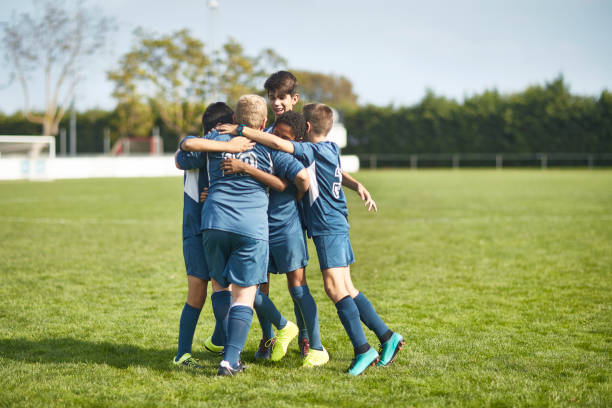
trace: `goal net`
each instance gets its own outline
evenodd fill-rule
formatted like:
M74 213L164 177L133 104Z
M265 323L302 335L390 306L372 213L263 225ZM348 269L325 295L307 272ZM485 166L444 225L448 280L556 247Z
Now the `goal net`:
M55 156L55 138L52 136L33 136L8 135L4 136L0 136L0 173L3 179L19 179L42 180L50 180L49 168Z

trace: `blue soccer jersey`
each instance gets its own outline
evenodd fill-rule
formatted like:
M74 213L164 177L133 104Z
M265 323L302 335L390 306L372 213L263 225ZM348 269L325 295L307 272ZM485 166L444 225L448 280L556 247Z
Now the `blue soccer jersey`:
M199 197L204 188L208 187L208 176L206 166L206 157L205 153L197 152L187 152L180 150L176 156L176 160L180 168L184 170L184 198L183 221L183 238L185 239L197 235L201 233L201 220L202 204ZM193 138L196 136L187 136L187 138Z
M298 172L305 167L290 155L270 149L257 143L254 148L246 152L234 154L228 153L208 153L209 196L205 202L202 212L202 230L213 229L235 233L258 239L268 240L268 197L266 186L246 174L224 174L219 165L227 158L235 158L245 162L258 169L289 180L294 180ZM214 131L205 136L213 140L224 141L230 140L231 136L227 135L221 135Z
M303 142L292 142L294 149L293 155L304 164L308 171L310 178L310 188L302 203L309 236L313 236L348 233L349 225L347 218L348 212L345 196L342 187L342 172L340 163L339 148L335 143L327 141L317 143Z
M298 204L296 200L297 189L292 182L283 192L280 192L270 189L269 198L268 216L269 224L269 239L271 243L278 243L284 241L288 235L302 234L302 224L298 210ZM265 129L265 132L272 133L274 129L275 123ZM281 178L284 178L282 174L278 174L277 169L275 169L275 175Z

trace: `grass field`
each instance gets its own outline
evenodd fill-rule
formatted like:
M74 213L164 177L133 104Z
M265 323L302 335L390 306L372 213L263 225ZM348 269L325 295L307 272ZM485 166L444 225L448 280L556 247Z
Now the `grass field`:
M0 182L0 406L214 406L328 406L345 407L468 406L472 407L557 406L612 406L612 171L562 170L474 170L386 171L357 173L376 198L381 209L377 215L365 212L354 193L348 192L352 241L357 261L351 270L355 284L366 294L391 328L403 334L407 345L390 368L369 368L362 376L352 379L343 374L352 359L352 349L331 303L324 294L313 246L308 281L319 307L323 342L331 354L330 364L313 370L301 369L296 343L280 364L252 362L261 332L255 320L243 354L248 373L236 378L216 378L219 358L203 352L202 341L213 330L212 311L207 300L196 332L194 351L208 369L200 376L174 369L169 362L176 352L178 321L187 291L181 249L182 182L181 178L76 180L47 182ZM294 320L284 278L273 279L271 295L283 313ZM377 346L375 336L368 332L368 339Z

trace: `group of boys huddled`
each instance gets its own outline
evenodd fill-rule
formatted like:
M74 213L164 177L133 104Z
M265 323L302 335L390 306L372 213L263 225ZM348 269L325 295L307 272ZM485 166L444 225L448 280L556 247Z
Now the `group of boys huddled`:
M322 343L316 303L308 288L305 271L309 259L306 234L314 240L327 295L334 303L341 322L353 346L355 357L346 372L358 376L371 365L388 366L405 343L403 337L387 327L364 294L356 289L351 279L349 265L355 261L349 238L348 211L342 185L355 190L361 197L369 211L377 208L368 191L359 182L341 170L338 145L325 139L333 124L333 110L322 103L305 104L301 114L292 110L299 100L296 76L285 70L271 75L265 83L269 104L275 115L275 122L266 129L267 105L263 96L245 95L239 99L235 111L223 102L212 103L202 117L204 137L188 136L181 141L175 157L177 167L185 171L184 186L183 248L188 280L188 296L180 318L178 352L173 361L175 365L197 369L204 368L191 354L194 331L206 297L208 281L212 282L211 304L216 322L213 334L204 341L206 350L223 355L218 371L219 376L231 376L246 370L239 356L245 344L255 309L262 331L262 338L254 359L282 360L289 345L297 337L304 367L322 366L329 361L329 355ZM286 275L290 295L293 300L296 324L285 319L268 296L270 273ZM361 322L376 334L380 342L379 352L370 346L365 336Z

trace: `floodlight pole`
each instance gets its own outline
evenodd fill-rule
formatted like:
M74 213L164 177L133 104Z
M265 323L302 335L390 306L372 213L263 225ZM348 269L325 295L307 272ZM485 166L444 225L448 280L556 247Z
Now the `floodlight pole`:
M76 145L76 116L75 109L74 104L75 106L75 102L74 98L73 98L71 106L70 129L70 155L72 156L76 156L76 150L77 152Z

